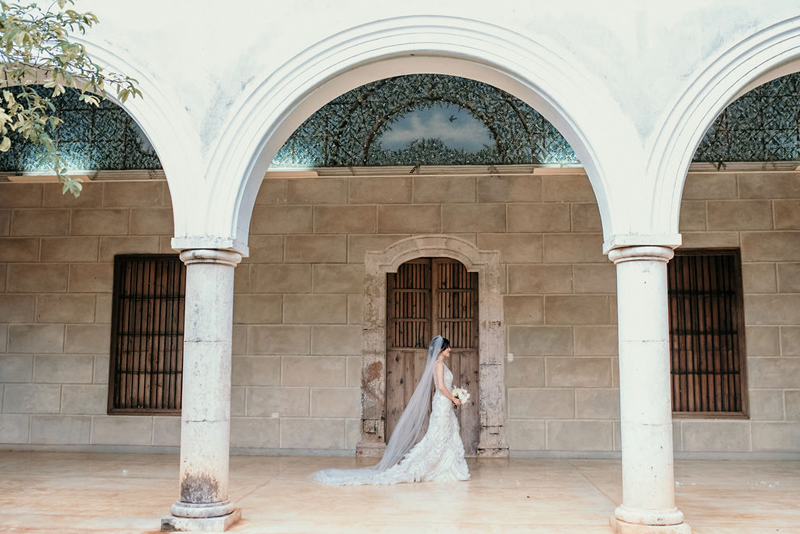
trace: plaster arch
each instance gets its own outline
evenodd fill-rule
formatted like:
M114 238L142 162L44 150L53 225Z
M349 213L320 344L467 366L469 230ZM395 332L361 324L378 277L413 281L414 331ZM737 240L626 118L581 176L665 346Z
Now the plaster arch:
M556 127L573 147L585 168L595 192L606 238L614 233L614 226L627 227L626 212L612 210L612 191L589 134L578 124L592 124L593 138L600 144L617 146L624 143L610 143L600 123L606 124L612 114L619 123L618 106L600 82L589 78L553 49L511 31L484 22L454 17L430 16L410 16L377 21L355 27L322 40L298 55L258 83L253 91L235 103L236 111L225 124L210 159L206 175L215 179L212 196L217 220L229 219L231 227L216 229L240 243L246 243L252 210L259 187L271 160L292 132L315 111L337 96L366 83L393 76L418 73L434 73L466 77L496 86L530 104ZM635 137L634 127L623 124L619 128L629 140ZM179 245L182 239L178 236L174 242Z
M719 114L732 102L747 91L783 75L800 71L800 17L794 17L763 29L736 44L714 60L695 78L673 107L654 141L647 166L647 175L653 177L651 225L665 233L677 234L682 194L687 172L695 152L705 133Z
M478 272L479 302L479 377L480 391L479 406L480 428L478 448L478 456L506 457L509 453L504 434L505 406L504 372L505 340L503 328L503 315L500 252L481 250L464 239L446 235L428 235L405 238L396 242L381 252L367 252L365 259L365 291L362 346L362 396L361 439L357 447L357 454L367 456L381 456L385 445L386 381L386 317L387 273L396 273L401 264L413 259L427 257L444 257L458 260L470 272Z
M114 50L109 43L99 43L84 37L71 36L74 41L85 46L92 59L106 71L122 73L138 80L143 98L130 98L124 103L120 102L113 91L108 93L108 98L130 115L146 136L156 151L164 171L172 199L175 235L179 235L187 226L193 191L202 187L199 179L202 175L199 158L191 157L200 143L192 134L195 130L191 127L179 101L163 91L162 87L152 75L130 59L132 55L123 50Z

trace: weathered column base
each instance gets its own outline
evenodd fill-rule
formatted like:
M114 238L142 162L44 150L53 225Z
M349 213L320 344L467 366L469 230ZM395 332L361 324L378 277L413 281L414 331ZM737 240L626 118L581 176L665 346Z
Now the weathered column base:
M170 515L162 519L161 524L161 532L222 532L228 529L241 519L242 512L241 508L235 508L232 512L224 516L205 518L196 518L178 517Z
M481 426L479 440L476 452L476 456L480 458L496 458L505 459L509 458L509 448L503 436L502 427L495 427Z
M356 445L356 456L365 457L374 457L378 458L382 457L386 448L386 444L375 441L367 440L363 440Z
M689 525L685 523L673 525L652 525L628 523L620 520L613 515L609 518L609 524L612 530L616 534L691 534L691 529Z

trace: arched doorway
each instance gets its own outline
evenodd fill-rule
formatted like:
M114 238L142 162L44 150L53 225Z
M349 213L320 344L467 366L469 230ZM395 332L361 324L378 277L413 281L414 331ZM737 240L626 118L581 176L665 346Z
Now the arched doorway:
M399 272L405 263L421 259L436 258L446 270L458 266L460 275L472 279L477 289L477 367L479 388L471 390L473 407L477 412L478 435L474 455L486 457L508 457L508 451L504 433L505 416L504 357L506 352L503 319L500 255L498 251L480 250L468 241L457 237L444 235L427 235L402 239L381 252L367 252L365 259L365 277L364 328L362 340L362 396L361 439L357 447L357 454L365 456L381 456L387 440L388 373L387 328L391 323L387 316L388 275ZM455 339L450 325L440 327L446 320L438 322L442 334ZM423 332L419 337L426 348L429 341L428 332ZM462 429L464 422L470 416L462 416ZM466 280L458 285L468 286ZM463 371L459 368L459 375L464 376Z
M446 362L453 374L453 384L468 390L475 400L479 399L479 332L478 323L479 309L478 272L468 272L465 266L456 260L448 258L421 258L401 264L396 273L387 273L387 305L386 438L389 439L425 368L428 344L433 336L441 335L451 341L451 358ZM460 424L462 441L467 456L475 456L478 447L480 424L477 401L462 405L456 414Z

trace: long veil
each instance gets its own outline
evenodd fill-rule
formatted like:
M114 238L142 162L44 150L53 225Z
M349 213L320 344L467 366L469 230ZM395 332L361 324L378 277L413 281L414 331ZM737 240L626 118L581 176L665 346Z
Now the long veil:
M424 372L406 407L400 417L379 463L370 467L354 469L327 469L315 472L312 476L316 480L327 485L354 485L379 483L381 474L398 463L420 438L419 434L431 405L431 386L433 382L434 370L434 365L441 349L444 339L440 336L436 336L430 343Z

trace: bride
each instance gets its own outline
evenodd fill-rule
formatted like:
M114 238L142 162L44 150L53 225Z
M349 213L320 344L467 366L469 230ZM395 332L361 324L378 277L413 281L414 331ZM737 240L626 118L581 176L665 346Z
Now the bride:
M316 472L312 475L317 481L330 485L386 484L421 481L445 481L468 480L470 476L464 457L465 453L453 407L462 403L450 393L453 377L452 372L445 366L444 360L450 356L450 342L445 338L436 335L430 343L425 370L408 404L399 419L380 462L374 466L360 469L328 469ZM428 412L428 405L431 407L428 429L423 438L417 443L417 438ZM430 400L432 379L436 389L431 406Z

